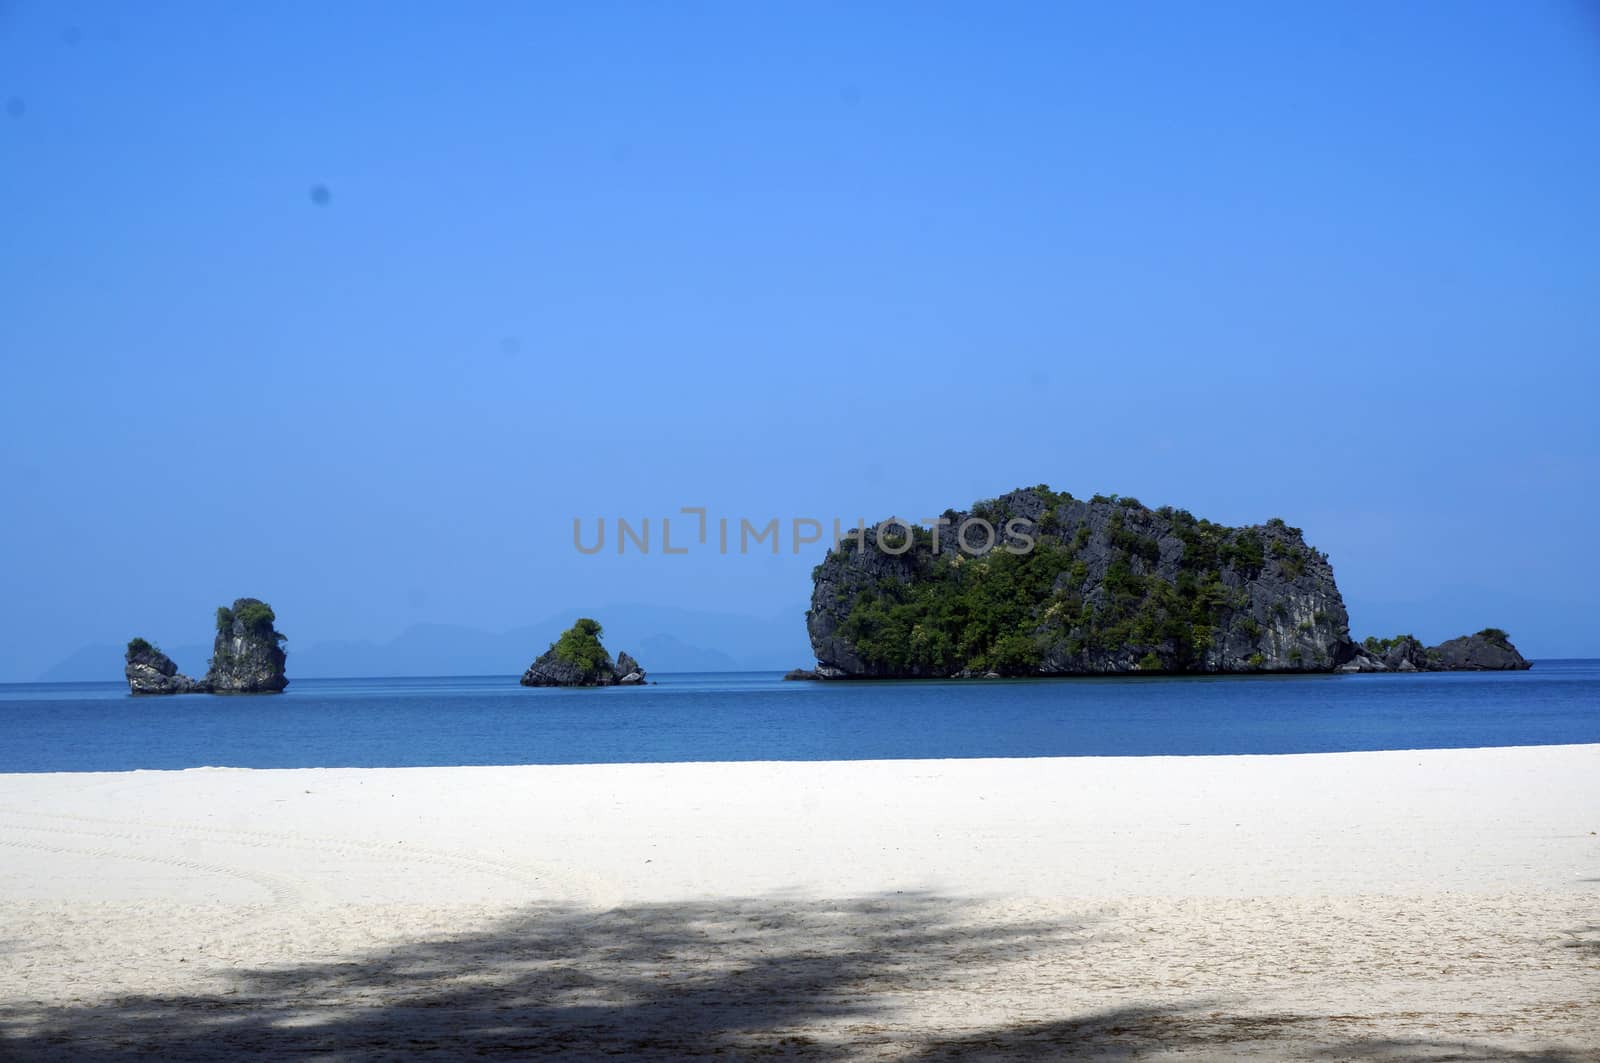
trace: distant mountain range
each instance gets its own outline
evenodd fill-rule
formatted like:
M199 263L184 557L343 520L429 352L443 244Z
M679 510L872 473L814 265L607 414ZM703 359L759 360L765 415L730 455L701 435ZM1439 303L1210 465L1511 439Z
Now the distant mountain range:
M766 618L655 606L626 604L557 614L537 623L498 634L458 625L417 624L385 642L362 640L325 641L302 646L293 642L293 619L285 616L282 625L290 633L288 669L289 679L378 676L489 675L519 676L580 614L592 616L604 625L604 644L613 654L626 649L650 672L783 670L811 663L812 653L806 633L803 607L783 616ZM123 677L123 645L93 644L82 647L37 677L42 682L115 680ZM186 674L203 673L212 650L208 643L164 648Z

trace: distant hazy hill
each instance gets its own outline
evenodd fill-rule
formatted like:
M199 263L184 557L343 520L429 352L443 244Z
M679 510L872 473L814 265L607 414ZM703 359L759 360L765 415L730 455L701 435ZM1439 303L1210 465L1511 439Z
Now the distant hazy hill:
M96 643L81 647L66 658L46 670L37 677L37 682L80 682L121 680L123 676L125 644ZM211 645L192 644L169 650L162 648L178 665L180 671L186 674L204 674L211 654Z
M533 625L495 634L460 625L416 624L388 642L328 641L299 646L293 639L293 617L283 617L281 626L290 633L287 670L290 678L446 675L519 675L578 615L592 615L604 624L606 646L631 653L650 672L782 670L810 660L802 608L796 608L791 616L765 618L642 605L619 605L562 612ZM123 646L97 643L81 648L39 676L41 682L114 680L122 678ZM204 672L211 647L198 644L167 650L182 670Z

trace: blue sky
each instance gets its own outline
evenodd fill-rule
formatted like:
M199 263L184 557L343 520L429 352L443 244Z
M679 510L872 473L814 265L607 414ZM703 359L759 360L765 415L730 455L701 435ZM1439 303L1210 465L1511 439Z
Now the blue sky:
M28 680L81 645L144 633L176 643L203 639L214 605L248 593L273 601L292 642L391 636L419 621L508 629L554 613L626 602L794 617L798 633L819 548L761 556L579 556L570 544L573 517L657 517L694 504L734 518L922 516L1025 484L1134 495L1235 524L1282 515L1331 556L1358 635L1410 630L1431 641L1495 623L1533 656L1600 655L1593 538L1599 524L1600 16L1579 3L1010 5L106 4L0 3L0 475L3 479L0 680Z

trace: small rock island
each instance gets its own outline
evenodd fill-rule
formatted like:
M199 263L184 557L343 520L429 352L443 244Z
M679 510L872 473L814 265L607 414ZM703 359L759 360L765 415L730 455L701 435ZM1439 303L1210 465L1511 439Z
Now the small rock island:
M129 640L125 656L125 675L133 695L151 695L206 692L204 685L188 676L178 674L175 662L155 645L140 636Z
M1478 633L1449 640L1434 647L1426 647L1412 635L1407 634L1388 639L1367 638L1356 649L1353 658L1341 667L1341 671L1362 672L1484 671L1528 670L1532 664L1515 649L1505 631L1497 628L1486 628Z
M620 651L614 663L600 641L603 630L601 624L590 618L581 618L528 668L521 678L521 685L532 687L591 687L644 684L646 673L628 653Z
M219 607L216 613L216 630L211 661L206 675L198 680L178 673L175 662L150 641L138 636L129 641L125 656L125 675L133 695L200 693L235 694L280 692L289 684L285 673L286 655L281 645L287 638L275 628L276 615L270 606L256 598L239 598L229 607Z
M280 693L288 684L285 672L286 656L281 644L287 638L275 629L276 614L267 603L253 598L240 598L230 607L218 607L216 614L216 633L210 666L204 681L212 693Z

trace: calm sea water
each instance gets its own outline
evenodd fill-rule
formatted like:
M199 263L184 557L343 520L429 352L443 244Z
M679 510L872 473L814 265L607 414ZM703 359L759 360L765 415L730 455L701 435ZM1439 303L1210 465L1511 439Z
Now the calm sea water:
M0 772L95 771L223 766L254 767L483 765L635 762L1277 753L1600 742L1600 661L1542 661L1525 673L1281 677L1143 678L945 682L793 683L768 673L668 674L644 689L524 690L513 677L297 680L280 696L131 698L122 683L0 685Z

